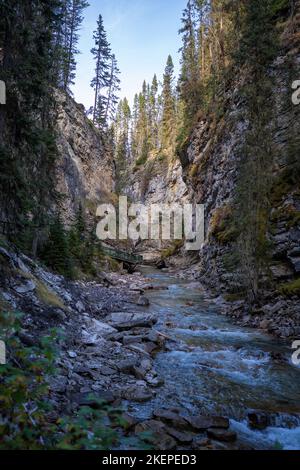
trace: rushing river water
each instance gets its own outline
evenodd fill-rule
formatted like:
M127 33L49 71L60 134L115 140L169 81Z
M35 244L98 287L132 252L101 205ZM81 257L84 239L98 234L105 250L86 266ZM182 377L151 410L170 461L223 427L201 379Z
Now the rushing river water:
M141 417L148 417L154 408L169 407L181 407L191 412L222 415L230 418L232 427L238 434L241 441L257 449L280 447L286 449L300 449L300 368L295 366L291 362L292 351L288 345L258 331L234 325L229 319L221 315L216 305L208 301L198 289L189 288L189 282L179 280L169 274L143 267L143 273L152 279L153 284L167 286L169 290L150 291L147 295L151 302L151 310L155 312L159 319L157 328L180 342L171 351L158 354L155 361L156 369L165 381L165 385L160 389L155 399L143 405L138 405L134 411ZM262 410L271 414L271 426L263 431L252 431L247 424L247 413L249 409ZM281 360L273 359L280 356Z

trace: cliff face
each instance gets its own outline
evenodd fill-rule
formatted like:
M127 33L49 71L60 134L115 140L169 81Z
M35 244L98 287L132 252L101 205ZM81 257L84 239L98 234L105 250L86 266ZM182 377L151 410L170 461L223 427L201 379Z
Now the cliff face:
M57 191L63 195L60 209L64 220L67 225L72 221L81 203L90 217L95 217L97 204L103 202L110 202L114 188L114 173L113 160L110 148L105 143L100 133L85 116L84 107L78 104L70 97L56 92L58 108L57 127L57 142L59 154L56 167L57 181Z
M292 82L299 77L300 69L299 42L299 26L300 14L298 14L293 25L288 24L282 36L280 53L272 67L274 85L271 98L275 104L270 122L271 138L275 151L270 166L271 190L269 196L269 211L266 219L267 261L260 280L264 288L260 304L247 316L246 323L259 326L284 336L299 334L300 309L298 304L300 263L300 207L299 174L299 117L300 107L292 104ZM231 220L240 178L240 163L247 130L256 124L243 119L244 102L240 89L246 79L240 77L226 97L225 113L221 118L207 117L200 119L193 132L186 150L181 156L185 182L188 188L192 188L194 201L206 206L206 241L199 255L200 261L195 273L204 283L218 292L229 293L231 298L237 300L242 289L241 275L235 260L236 243ZM238 318L244 316L237 307L234 314Z

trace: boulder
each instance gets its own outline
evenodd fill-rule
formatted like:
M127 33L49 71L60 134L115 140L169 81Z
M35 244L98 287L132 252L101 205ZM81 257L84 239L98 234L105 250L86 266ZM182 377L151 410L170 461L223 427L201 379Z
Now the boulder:
M117 330L111 326L106 323L101 322L95 319L92 319L90 327L91 332L96 333L97 335L105 337L111 334L117 333Z
M140 296L137 302L138 307L139 306L146 307L150 306L150 302L148 298L145 296Z
M31 280L29 280L24 283L24 284L14 287L14 290L19 294L26 294L30 292L33 292L36 288L36 284Z
M123 396L126 400L141 403L146 402L152 399L153 395L151 391L145 387L138 387L134 386L128 388L124 391Z
M252 429L261 430L263 430L267 428L270 424L270 418L267 414L262 411L249 411L247 416L249 425Z
M75 307L79 313L83 313L86 310L84 304L80 301L78 301L75 306Z
M189 423L192 428L197 431L204 431L210 428L213 428L228 429L230 426L229 420L226 418L214 416L206 416L198 415L200 416L187 417L186 419Z
M152 327L157 321L153 315L149 314L138 313L120 312L116 312L111 314L109 321L112 327L116 328L118 330L128 330L137 327Z
M117 369L122 373L127 374L135 374L135 369L137 365L137 359L133 358L128 358L130 359L125 359L118 362L116 364Z
M103 403L111 404L115 401L115 397L113 393L109 391L96 391L98 392L88 393L81 393L76 395L73 400L76 403L80 406L87 406L96 409L101 409L103 405Z
M191 427L185 418L184 418L178 414L170 410L162 409L158 409L153 412L153 417L162 421L172 427L179 430L190 430Z
M214 439L218 441L225 442L232 442L236 441L237 437L237 434L233 431L226 430L222 429L215 428L213 429L208 429L207 434L209 438Z
M190 444L193 440L193 436L185 432L179 431L170 427L166 426L166 428L165 428L168 434L178 441L179 443L186 444Z

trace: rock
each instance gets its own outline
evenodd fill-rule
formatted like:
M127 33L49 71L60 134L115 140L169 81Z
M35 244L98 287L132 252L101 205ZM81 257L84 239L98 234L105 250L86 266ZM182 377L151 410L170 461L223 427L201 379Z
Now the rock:
M105 337L111 334L117 333L117 330L111 326L105 323L99 321L95 319L93 319L91 323L91 325L89 329L98 335L101 336Z
M227 418L210 416L206 416L198 415L200 416L187 417L186 419L189 423L192 428L198 431L204 431L210 428L215 428L228 429L230 426L229 420Z
M193 440L192 448L196 450L202 450L203 448L207 448L211 446L211 442L208 438L198 437Z
M154 445L156 449L161 450L167 451L168 450L172 450L176 448L177 444L174 438L169 435L166 431L165 426L161 422L153 420L149 420L139 424L135 428L135 434L139 435L143 433L149 434L144 439Z
M208 429L207 433L208 437L222 442L234 442L237 438L237 434L233 431L215 428L216 429Z
M266 320L261 321L259 325L259 328L263 330L267 330L270 324L270 322L269 321L265 319Z
M121 425L126 431L130 430L135 427L138 423L138 419L131 415L127 413L123 413L121 416ZM115 422L115 426L118 427L119 427L119 421L118 419L116 424ZM114 424L113 425L114 427Z
M68 356L71 358L77 358L77 353L73 351L68 351Z
M183 444L190 444L193 440L193 436L187 433L179 431L170 427L166 426L166 430L168 434L174 438L179 442Z
M116 366L118 370L122 373L127 374L135 374L135 368L137 364L137 359L133 358L129 358L131 359L125 359L116 363Z
M141 367L134 367L134 373L135 377L139 380L144 380L147 374L147 370L146 370Z
M252 429L263 430L270 426L270 418L267 414L262 411L250 411L247 416L248 418L249 425Z
M19 294L26 294L30 292L33 292L36 288L36 284L31 280L29 280L24 283L24 284L14 287L14 290Z
M161 387L164 383L164 379L160 377L154 376L152 375L154 374L147 374L145 377L146 382L151 386L156 388Z
M58 376L51 380L50 387L50 389L54 392L60 394L62 394L66 392L67 384L68 382L66 377L62 376Z
M153 395L151 391L144 387L129 387L123 394L124 398L129 401L132 401L141 403L146 402L152 399Z
M142 359L140 366L140 367L144 369L148 372L152 369L152 364L151 360L147 359Z
M144 289L140 287L136 286L136 284L133 284L129 286L129 290L133 292L137 292L141 294L144 292Z
M142 342L143 340L143 336L123 336L122 340L124 345L137 344Z
M156 268L162 270L162 269L166 269L167 267L165 260L162 259L160 260L156 263Z
M110 319L110 324L118 330L128 330L137 327L152 327L157 321L153 315L150 314L136 313L120 312L116 312L111 314Z
M172 411L167 410L163 409L158 409L160 410L155 410L153 413L153 417L158 419L177 429L182 430L189 430L190 426L186 419L182 417L178 414Z
M146 344L145 342L144 348L147 353L151 355L156 349L157 351L157 346L156 344L151 342L147 342Z
M293 275L294 274L292 268L291 270L289 266L283 264L279 265L276 265L270 266L270 270L272 273L274 278L279 280L283 280L291 278Z
M85 307L81 301L78 301L75 306L75 307L78 311L80 313L86 312L84 311L86 310Z
M99 370L99 372L101 375L108 376L114 375L118 372L116 370L107 366L101 366Z
M95 409L100 409L103 405L103 403L111 404L115 401L115 397L113 393L109 391L97 391L99 392L87 393L82 393L78 394L75 396L73 401L79 405L80 406L88 406Z
M27 346L32 347L36 346L38 342L34 337L30 335L27 332L21 331L18 334L18 336L23 344Z
M148 298L144 296L140 296L137 302L138 307L139 306L146 307L150 306L150 302Z
M300 256L296 257L288 256L290 257L288 257L293 266L295 273L299 274L300 272Z

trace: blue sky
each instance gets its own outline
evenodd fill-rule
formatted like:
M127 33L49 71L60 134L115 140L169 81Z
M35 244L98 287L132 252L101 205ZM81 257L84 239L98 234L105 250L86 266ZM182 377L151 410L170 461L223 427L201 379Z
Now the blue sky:
M178 72L179 57L178 50L182 44L178 33L182 11L188 0L89 0L90 6L85 12L85 19L82 27L79 48L82 53L78 56L77 77L73 90L76 101L83 103L88 109L93 103L93 90L89 87L94 71L94 62L90 53L93 43L92 35L95 29L98 15L102 14L109 41L118 61L121 72L122 88L120 98L127 96L131 103L136 92L140 91L144 79L151 81L155 72L161 80L168 54L172 55Z

